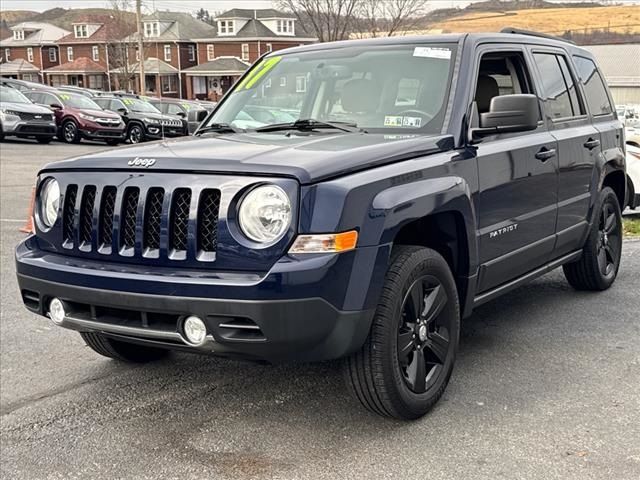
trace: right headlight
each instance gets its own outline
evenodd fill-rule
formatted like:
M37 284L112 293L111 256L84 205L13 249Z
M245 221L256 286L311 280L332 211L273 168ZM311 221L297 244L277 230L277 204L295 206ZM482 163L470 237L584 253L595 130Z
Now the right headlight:
M239 224L242 231L250 240L259 243L268 244L275 243L283 237L290 227L292 216L291 202L286 192L281 188L275 185L263 185L255 188L246 195L240 204L238 216Z
M57 219L60 205L60 188L58 182L53 178L47 178L40 189L38 205L38 216L42 224L43 229L46 230L50 229L54 224Z

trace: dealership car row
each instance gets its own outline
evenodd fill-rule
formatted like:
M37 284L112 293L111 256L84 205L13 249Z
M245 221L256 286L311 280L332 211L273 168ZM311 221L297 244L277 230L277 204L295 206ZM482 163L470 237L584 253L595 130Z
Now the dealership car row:
M66 143L77 143L84 139L104 142L109 145L116 145L126 141L133 144L151 140L183 136L193 133L216 104L205 102L146 97L120 92L108 93L72 86L63 86L56 88L32 82L3 78L0 82L0 140L9 136L27 139L34 139L41 143L48 143L55 138Z

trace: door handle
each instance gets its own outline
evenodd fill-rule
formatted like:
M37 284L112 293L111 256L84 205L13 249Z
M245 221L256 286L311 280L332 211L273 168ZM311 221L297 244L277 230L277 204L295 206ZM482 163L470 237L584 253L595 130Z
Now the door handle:
M535 154L535 158L544 162L553 157L557 154L555 149L548 149L544 146L539 152Z
M584 143L584 147L590 150L591 150L599 146L600 146L600 141L596 139L590 138L589 138L587 142Z

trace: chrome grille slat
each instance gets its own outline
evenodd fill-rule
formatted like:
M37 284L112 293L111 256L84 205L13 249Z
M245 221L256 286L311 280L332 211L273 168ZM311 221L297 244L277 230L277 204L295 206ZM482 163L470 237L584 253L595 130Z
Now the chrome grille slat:
M162 213L164 198L164 191L162 188L154 187L148 191L145 203L145 216L143 228L143 248L152 250L156 250L160 248L161 227Z
M117 189L113 186L106 186L103 191L99 215L98 234L98 241L99 249L106 249L109 253L112 245L116 195Z
M200 199L198 206L198 250L202 252L215 252L217 245L217 229L219 217L220 199L220 191L216 189L206 189L201 192Z

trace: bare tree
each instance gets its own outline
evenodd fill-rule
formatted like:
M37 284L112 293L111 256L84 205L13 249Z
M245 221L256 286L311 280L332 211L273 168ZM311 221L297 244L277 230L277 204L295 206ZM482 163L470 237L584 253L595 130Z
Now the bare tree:
M109 61L110 77L120 89L128 89L137 72L135 66L136 62L136 40L132 34L136 31L135 16L132 11L133 5L132 0L110 0L112 22L110 22L106 42ZM140 52L139 58L145 59L145 52Z
M348 38L355 19L355 13L359 5L364 0L279 0L279 7L293 12L301 23L314 34L322 42L341 40Z
M367 37L390 36L404 33L415 28L420 19L424 14L428 0L364 0L359 3L359 7L356 13L360 20L360 28L356 35L360 37Z

